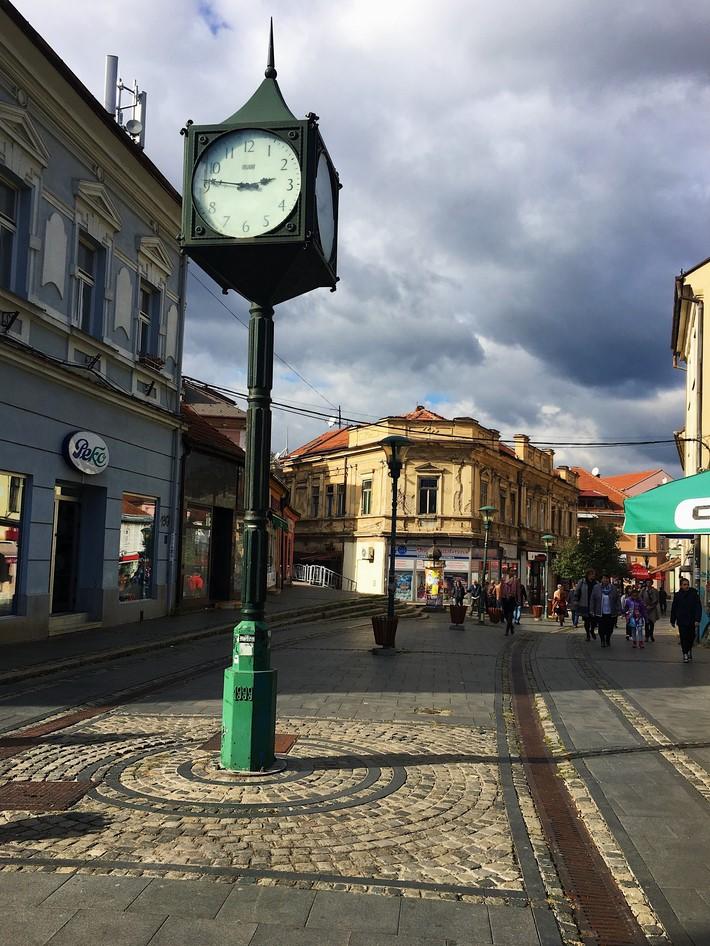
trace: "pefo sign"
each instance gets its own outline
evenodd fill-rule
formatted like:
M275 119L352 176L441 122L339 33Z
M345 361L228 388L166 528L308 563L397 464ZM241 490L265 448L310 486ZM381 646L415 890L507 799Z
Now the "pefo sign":
M106 469L109 463L109 453L108 448L104 441L97 435L87 431L79 431L69 436L65 443L65 451L68 462L82 473L90 475L100 474Z

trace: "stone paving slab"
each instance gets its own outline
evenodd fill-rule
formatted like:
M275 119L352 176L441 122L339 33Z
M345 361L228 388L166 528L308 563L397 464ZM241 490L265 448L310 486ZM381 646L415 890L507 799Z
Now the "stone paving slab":
M146 946L167 918L147 915L141 916L120 912L105 911L97 908L79 910L48 942L49 946L96 946L103 943L112 946Z
M209 919L197 919L180 916L169 916L150 941L149 946L250 946L257 928L257 923L236 923ZM282 945L286 946L286 941L282 939Z
M316 895L305 926L310 930L347 930L372 933L396 933L399 925L400 900L395 898L331 891L320 891Z
M215 918L231 892L229 887L202 880L178 880L154 879L138 895L127 908L129 912L148 913L193 919L200 918Z
M64 927L73 916L74 912L64 913L41 906L19 909L10 902L6 902L0 894L0 904L2 908L2 916L0 920L0 941L3 946L45 946L52 936Z

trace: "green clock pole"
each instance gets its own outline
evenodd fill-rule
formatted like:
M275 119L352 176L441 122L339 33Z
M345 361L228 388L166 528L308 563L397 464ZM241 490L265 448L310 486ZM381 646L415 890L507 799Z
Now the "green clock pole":
M255 772L269 770L274 764L277 674L270 666L270 633L265 620L269 542L267 526L270 503L271 395L273 372L274 335L273 308L252 303L249 323L247 436L245 484L244 545L241 620L234 632L232 665L225 670L221 754L222 767L230 770Z

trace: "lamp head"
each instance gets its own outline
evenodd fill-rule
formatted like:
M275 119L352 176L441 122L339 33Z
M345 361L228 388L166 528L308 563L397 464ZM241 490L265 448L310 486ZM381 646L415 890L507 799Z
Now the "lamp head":
M390 471L391 476L394 470L398 473L405 460L409 449L412 444L412 440L400 435L392 435L385 438L381 441L381 445L385 453L386 461Z
M483 520L484 525L487 529L489 527L495 514L497 510L495 506L485 505L480 507L479 511Z
M542 536L542 540L549 552L549 550L554 541L555 536L550 534L546 534Z

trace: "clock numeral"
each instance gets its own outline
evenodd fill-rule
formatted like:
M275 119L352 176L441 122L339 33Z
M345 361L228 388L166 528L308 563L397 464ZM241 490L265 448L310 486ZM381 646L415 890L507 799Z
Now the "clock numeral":
M210 179L206 178L205 178L203 182L204 191L206 192L210 189L211 183Z
M278 206L280 210L285 211L285 200L282 200L278 205Z
M223 219L223 226L226 226L231 218L231 216L225 216Z
M293 179L288 179L288 183L287 190L289 191L293 190Z
M214 201L209 203L208 208L208 212L212 214L216 213L216 206Z
M221 169L221 165L219 161L215 161L210 164L210 172L214 174L220 173Z
M281 161L281 170L283 171L287 169L287 166L288 162L287 158L282 158Z
M248 221L244 221L242 225L242 232L246 233L250 232L250 227Z
M225 159L233 159L234 155L234 148L232 147L226 147Z
M270 219L268 215L264 215L263 220L263 226L265 227L269 227L270 225Z
M244 142L244 150L246 153L250 153L254 151L254 147L255 143L254 140L249 139Z

